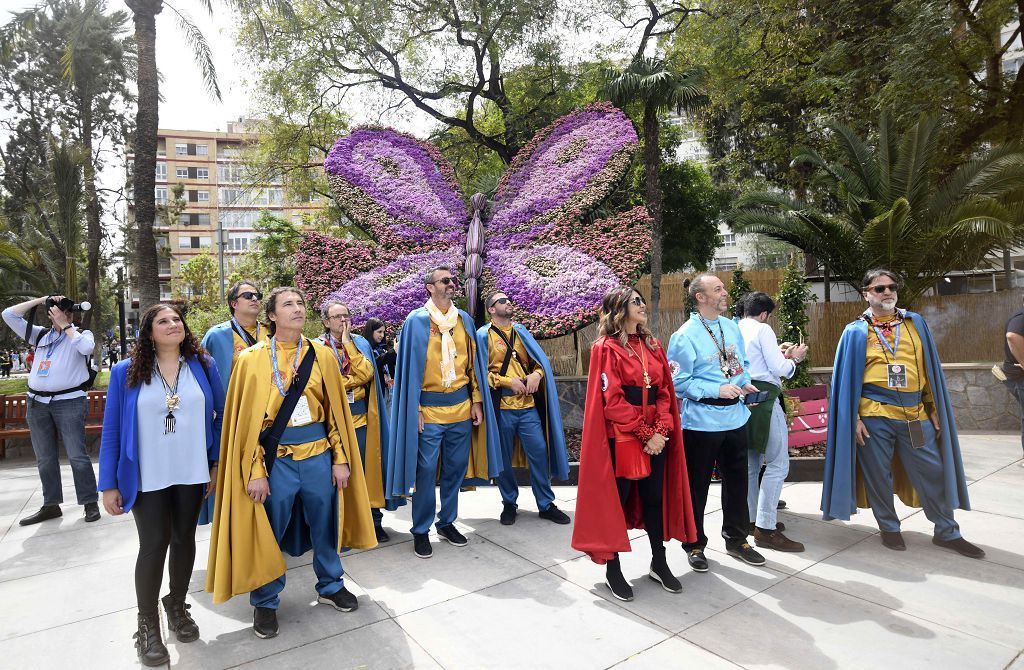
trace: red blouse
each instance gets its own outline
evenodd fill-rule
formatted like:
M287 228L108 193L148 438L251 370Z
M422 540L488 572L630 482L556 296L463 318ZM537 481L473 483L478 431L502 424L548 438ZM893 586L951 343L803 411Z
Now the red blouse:
M676 403L670 370L665 365L660 343L654 338L649 346L638 335L630 335L625 348L616 338L605 338L593 346L607 349L600 378L604 400L604 414L608 434L613 435L612 424L616 424L621 432L632 432L645 444L655 432L667 436L670 432L672 424L672 403ZM622 386L645 387L644 371L645 363L651 386L657 386L657 401L655 405L648 405L646 415L642 415L642 408L627 402Z

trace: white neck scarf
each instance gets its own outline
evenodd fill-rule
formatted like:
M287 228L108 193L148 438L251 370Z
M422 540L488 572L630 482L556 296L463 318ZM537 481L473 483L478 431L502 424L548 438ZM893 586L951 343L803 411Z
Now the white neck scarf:
M441 361L440 361L442 384L445 388L450 388L456 379L455 361L456 353L456 345L452 334L454 329L458 325L460 318L459 310L453 303L445 314L432 301L428 299L425 306L432 322L437 326L441 334Z

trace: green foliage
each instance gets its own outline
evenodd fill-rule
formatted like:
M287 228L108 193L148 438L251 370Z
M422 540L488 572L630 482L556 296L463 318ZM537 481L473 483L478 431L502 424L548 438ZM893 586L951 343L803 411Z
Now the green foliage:
M753 291L752 285L744 275L742 266L737 266L732 272L731 281L728 290L729 302L733 311L733 316L741 318L743 315L741 311L741 300L749 293Z
M75 301L78 296L78 279L76 254L80 251L82 231L83 201L82 167L83 157L80 151L64 142L54 146L50 160L50 168L54 190L54 208L53 217L60 231L64 255L63 293Z
M883 114L874 146L844 125L833 127L838 160L828 160L812 149L807 149L797 158L815 178L806 203L775 191L747 193L738 199L727 216L738 231L764 234L788 243L822 260L833 274L857 289L866 270L883 266L901 275L905 284L900 299L908 305L950 271L975 267L988 252L1006 245L1019 236L1024 208L1024 154L1011 146L983 152L942 178L938 120L934 117L923 117L899 138Z
M203 309L195 304L191 304L186 311L186 322L193 334L200 340L211 327L224 322L230 319L230 312L227 304L217 304L208 309Z
M302 233L292 222L264 211L254 225L254 230L260 235L234 268L228 279L228 285L245 277L258 278L263 284L264 290L267 294L273 288L279 286L294 286L295 270L295 259Z
M808 302L815 301L817 297L808 286L804 275L794 262L787 267L779 287L779 291L775 299L777 306L777 316L780 328L779 337L783 342L798 343L807 341L807 324L809 320L806 309ZM805 360L798 364L793 378L784 381L784 387L788 389L812 386L814 381L809 372L809 359Z
M185 263L181 265L178 276L171 280L172 297L202 311L211 311L220 303L219 278L219 269L217 261L208 248L194 256Z
M701 164L691 161L661 163L660 180L664 194L663 225L663 272L676 272L691 268L704 271L713 258L719 242L717 219L720 213L720 195L713 186L708 172ZM634 173L633 205L642 205L642 173L638 168Z

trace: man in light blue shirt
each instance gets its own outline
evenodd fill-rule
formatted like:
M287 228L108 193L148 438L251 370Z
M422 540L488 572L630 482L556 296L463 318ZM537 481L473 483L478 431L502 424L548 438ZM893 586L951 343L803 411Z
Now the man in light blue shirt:
M58 432L66 450L72 469L78 503L85 507L85 521L90 522L100 519L96 478L86 447L85 424L88 411L87 389L93 377L89 358L95 347L94 335L88 330L79 330L73 323L73 311L61 308L72 304L62 296L43 296L5 309L2 314L4 322L20 337L36 348L35 360L29 373L26 418L43 490L43 505L38 512L19 521L22 526L60 517L63 498L57 442ZM48 313L52 328L31 325L31 331L24 315L29 310L45 303L52 298Z
M746 424L750 413L743 400L745 394L758 392L751 382L742 334L734 321L726 317L728 294L722 281L713 275L699 275L689 285L689 292L698 309L682 327L671 336L667 353L676 394L681 404L681 419L691 499L698 536L697 542L684 545L691 568L698 572L706 572L709 566L703 551L708 541L704 531L704 516L711 476L716 460L722 479L723 535L728 553L752 565L764 565L765 559L747 543L748 514L747 507L747 445Z

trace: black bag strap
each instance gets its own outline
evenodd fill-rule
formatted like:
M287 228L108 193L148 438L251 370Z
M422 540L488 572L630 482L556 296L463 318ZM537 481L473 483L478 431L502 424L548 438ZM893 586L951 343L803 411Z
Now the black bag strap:
M506 351L503 362L498 374L502 377L506 375L512 359L514 351L514 347L517 339L517 335L513 326L511 338L507 337L503 331L496 327L492 326L492 328L506 344Z
M232 330L245 342L247 347L255 346L256 342L255 338L251 335L243 328L239 325L233 317L230 321Z
M290 386L274 421L270 427L259 434L259 442L264 448L264 457L267 473L271 472L276 455L277 447L289 420L309 380L310 375L316 356L311 344L303 359Z

